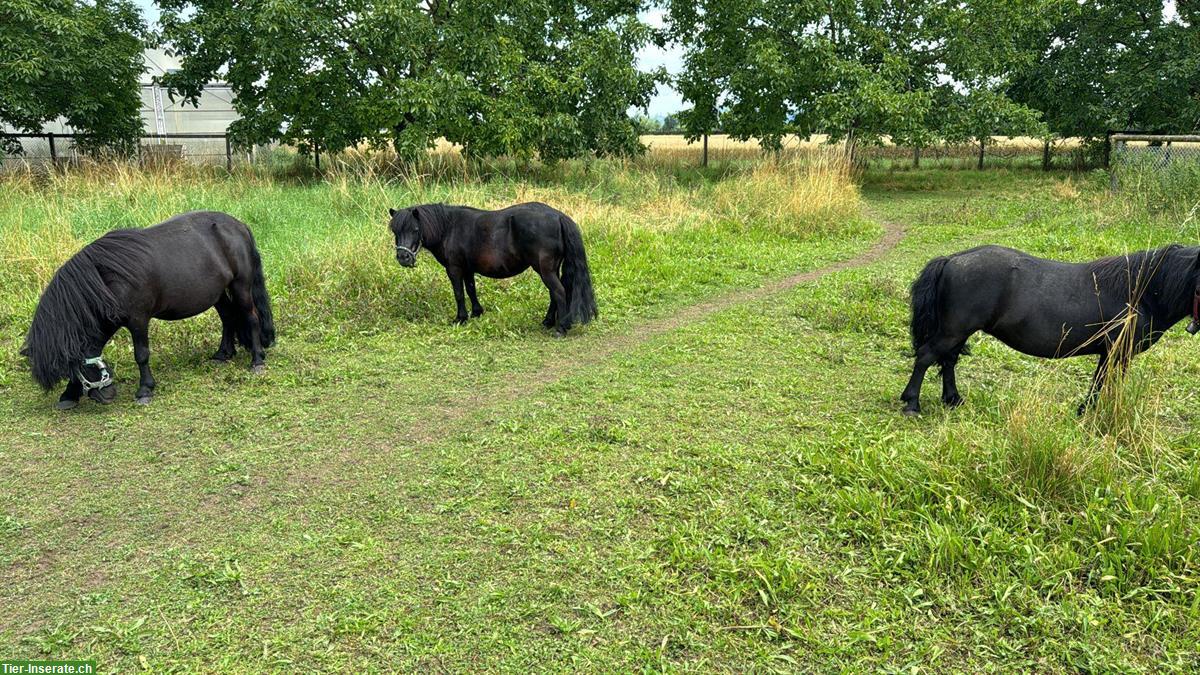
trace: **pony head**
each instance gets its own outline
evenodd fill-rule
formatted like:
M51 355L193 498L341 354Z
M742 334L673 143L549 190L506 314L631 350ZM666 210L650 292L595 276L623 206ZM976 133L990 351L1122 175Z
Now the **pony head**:
M409 209L397 210L389 208L390 219L390 228L394 236L395 252L397 262L404 267L414 267L416 263L416 255L420 249L422 241L419 211L420 206Z

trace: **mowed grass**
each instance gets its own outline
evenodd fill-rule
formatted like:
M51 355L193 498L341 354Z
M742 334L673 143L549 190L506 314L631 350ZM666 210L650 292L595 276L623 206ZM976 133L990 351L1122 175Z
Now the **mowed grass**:
M146 410L128 401L135 371L124 339L108 349L125 393L115 406L56 413L24 376L14 354L41 268L7 268L6 297L0 496L0 655L95 658L109 670L239 671L309 667L322 670L870 670L1185 671L1197 667L1197 384L1196 348L1178 328L1138 361L1113 412L1074 417L1092 363L1035 361L982 338L959 368L967 405L952 413L941 410L931 374L921 419L901 418L895 399L908 374L907 285L928 257L989 241L1074 260L1196 237L1104 196L1092 179L1032 173L915 172L865 175L860 212L795 211L808 174L763 170L696 173L625 166L530 180L467 182L127 182L11 188L4 211L29 252L49 239L60 256L117 217L137 219L203 205L227 210L253 224L266 257L282 331L265 377L203 363L217 338L211 318L153 328L159 395ZM448 285L428 258L414 271L395 267L377 209L396 203L440 199L489 205L532 196L564 206L583 226L603 308L600 321L566 340L551 339L537 324L544 294L534 279L482 283L483 319L454 328ZM869 218L904 222L909 236L883 260L634 340L638 325L719 292L853 255L880 233Z

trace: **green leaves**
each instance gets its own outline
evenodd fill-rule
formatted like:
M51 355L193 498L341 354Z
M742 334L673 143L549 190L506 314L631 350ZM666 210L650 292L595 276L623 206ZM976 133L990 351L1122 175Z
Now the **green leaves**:
M1051 132L1066 137L1100 138L1109 130L1133 129L1163 133L1192 131L1200 127L1200 31L1195 24L1195 9L1188 3L1178 3L1181 20L1168 20L1160 0L1099 0L1080 4L1072 0L1047 0L1045 30L1032 36L1036 60L1020 71L1008 93L1010 97L1044 112Z
M61 117L75 130L92 135L91 146L125 146L135 141L142 127L139 111L138 79L143 69L142 55L145 28L137 10L129 0L100 0L91 3L78 0L7 0L0 4L0 122L29 133L39 132L44 124Z
M635 52L655 37L652 30L637 18L641 3L602 1L563 3L430 0L424 4L374 3L357 0L279 2L275 0L161 0L164 36L183 58L184 70L163 79L173 93L190 100L208 79L222 78L232 85L241 119L230 130L244 143L284 140L305 149L320 147L335 150L360 144L389 145L403 156L413 157L429 148L439 136L463 146L468 154L532 156L550 160L592 154L628 154L640 150L635 126L625 113L630 106L644 107L664 73L640 73L635 66Z

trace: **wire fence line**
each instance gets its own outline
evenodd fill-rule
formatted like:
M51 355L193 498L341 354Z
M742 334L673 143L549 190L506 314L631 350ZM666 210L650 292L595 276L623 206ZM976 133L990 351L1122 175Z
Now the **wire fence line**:
M201 164L222 165L231 171L235 161L244 161L248 153L235 147L228 135L221 133L165 133L161 134L144 134L138 138L136 156L139 163L146 166L158 166L184 162ZM1 170L40 168L77 165L88 160L104 159L84 150L79 143L87 135L68 133L5 133L0 136L6 143Z
M1200 135L1164 135L1123 133L1111 135L1112 151L1110 177L1110 189L1115 192L1130 185L1141 184L1148 180L1156 181L1182 179L1200 176Z

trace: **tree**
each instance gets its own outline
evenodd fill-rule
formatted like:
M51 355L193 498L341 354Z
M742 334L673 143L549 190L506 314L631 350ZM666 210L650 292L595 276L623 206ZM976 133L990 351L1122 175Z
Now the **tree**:
M710 131L720 122L735 138L758 138L766 149L778 148L784 135L826 132L833 141L845 139L851 144L880 142L885 138L920 145L933 141L940 124L935 95L950 82L996 90L1019 55L1021 36L1040 5L1050 0L980 0L951 4L936 0L851 0L844 2L799 2L787 0L664 0L669 8L672 35L685 47L684 67L676 85L692 107L679 115L685 131L691 138Z
M676 133L680 127L678 116L675 114L670 114L665 116L662 123L662 131L668 133Z
M229 130L242 143L278 140L309 148L336 150L361 143L388 144L405 157L417 156L441 136L476 155L539 155L549 160L588 154L626 154L640 151L637 129L626 110L646 106L663 72L641 73L636 67L635 52L654 38L654 32L637 18L641 0L587 0L579 2L520 0L425 0L424 4L349 0L297 0L283 4L269 0L159 0L164 37L183 58L183 69L162 79L172 94L193 101L206 81L219 76L231 85L241 118Z
M1039 113L1025 106L1015 103L999 92L985 88L979 88L964 92L957 91L947 87L940 92L938 108L943 111L941 134L944 139L950 142L974 142L979 146L978 168L983 170L986 148L995 135L1010 136L1026 135L1040 136L1045 134L1045 125L1041 122Z
M138 80L143 70L142 52L145 27L137 10L128 0L98 0L94 3L77 0L4 0L0 5L0 121L27 134L40 132L43 125L61 117L76 131L90 135L83 145L128 148L142 131Z
M662 130L662 122L655 118L650 117L644 114L640 114L632 118L638 133L643 135L656 133Z
M1081 3L1071 0L1057 0L1053 5L1049 28L1039 36L1035 47L1039 58L1018 74L1008 92L1010 98L1042 111L1051 132L1063 137L1103 138L1109 130L1133 129L1160 133L1190 131L1200 128L1200 24L1200 9L1193 3L1178 2L1179 20L1168 20L1162 0L1097 0Z

